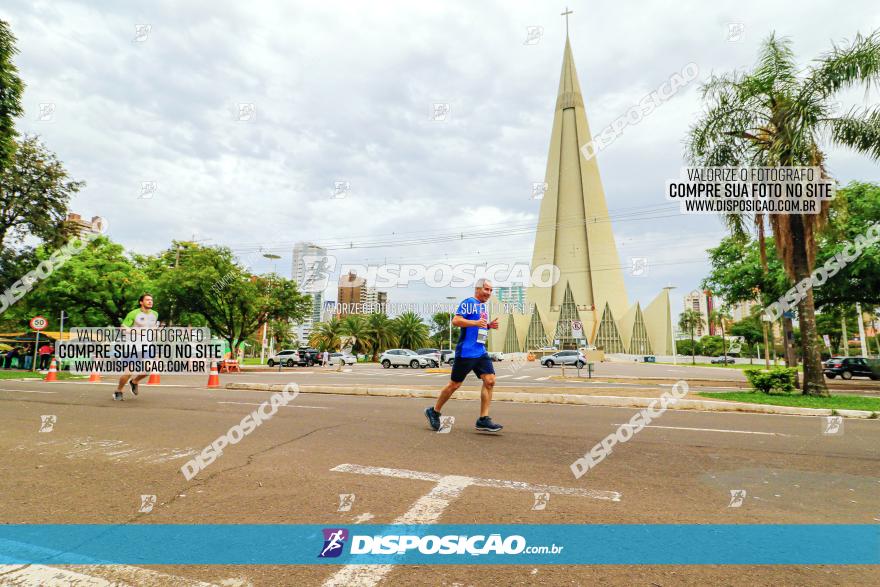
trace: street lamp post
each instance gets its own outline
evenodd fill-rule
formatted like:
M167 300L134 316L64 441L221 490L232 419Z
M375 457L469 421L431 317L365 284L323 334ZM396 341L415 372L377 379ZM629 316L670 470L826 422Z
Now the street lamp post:
M450 315L448 333L449 331L449 350L453 349L451 344L452 338L452 320L454 313L450 307ZM456 296L447 296L446 299L452 301L456 300Z

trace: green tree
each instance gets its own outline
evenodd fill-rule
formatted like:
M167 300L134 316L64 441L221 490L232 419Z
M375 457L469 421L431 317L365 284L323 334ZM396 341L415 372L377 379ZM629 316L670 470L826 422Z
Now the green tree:
M14 308L27 314L40 313L53 318L59 316L62 310L66 313L65 323L72 327L88 327L119 326L127 313L137 307L137 300L142 293L151 292L153 284L147 275L135 265L125 252L122 246L104 237L98 237L44 280L36 284L33 290ZM46 245L38 247L36 254L38 260L48 259L53 251ZM160 320L165 320L160 304L155 306L160 315Z
M340 337L344 336L344 332L342 322L338 317L334 316L328 321L322 322L315 324L310 334L309 340L309 344L319 350L336 351L340 346L341 342Z
M447 312L437 312L432 316L430 325L433 332L432 339L437 346L442 349L449 345L451 313Z
M18 71L11 58L19 52L15 45L16 39L11 30L8 22L0 20L0 176L12 158L16 147L15 142L17 135L15 127L15 119L23 114L21 100L25 86L18 74Z
M686 309L679 316L678 326L680 330L688 333L690 337L692 360L692 364L695 364L696 345L695 338L696 329L704 325L704 321L700 313L692 309Z
M414 350L423 346L427 341L429 337L429 329L420 316L413 312L407 312L398 316L393 320L395 333L400 347Z
M373 362L378 361L378 355L386 349L394 347L397 343L397 337L393 321L384 314L380 313L371 313L367 319L367 327L369 334Z
M712 310L709 315L709 321L710 325L720 327L721 331L722 355L727 356L727 351L725 333L725 322L731 320L731 317L728 310L723 305L717 308Z
M278 320L300 321L311 309L311 298L299 292L294 282L275 275L255 276L249 274L237 264L230 250L223 247L208 247L192 246L176 266L162 273L157 282L161 300L169 304L178 318L188 313L202 315L214 335L226 340L235 355L239 345L266 323Z
M371 348L370 331L366 315L353 314L345 317L342 321L342 331L344 335L352 338L352 351L355 355L368 352Z
M72 195L79 191L86 183L71 179L61 161L35 137L27 137L17 145L9 164L0 171L0 249L8 245L7 238L13 243L19 243L26 236L34 236L55 246L59 246L63 240L71 236L70 228L65 222L68 203Z
M875 33L867 37L857 36L849 46L836 47L803 71L798 70L789 41L771 36L762 46L757 66L752 72L713 76L702 88L707 108L688 135L687 157L691 164L708 166L824 166L825 155L819 146L823 137L829 138L831 144L847 147L876 159L880 158L880 107L855 108L836 116L835 96L840 92L862 82L867 86L880 81L880 34ZM827 214L827 204L823 204L821 213L813 215L771 215L770 222L778 253L789 278L795 283L809 276L815 260L816 236ZM828 396L821 363L815 320L814 298L810 289L798 306L803 342L804 370L804 394ZM733 232L743 229L744 220L729 218Z

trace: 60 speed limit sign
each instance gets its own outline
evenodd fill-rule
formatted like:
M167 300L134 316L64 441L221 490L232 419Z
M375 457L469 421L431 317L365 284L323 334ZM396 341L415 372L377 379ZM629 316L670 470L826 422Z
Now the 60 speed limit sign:
M45 317L41 316L35 316L30 320L29 324L32 330L41 331L45 329L48 325L48 321Z

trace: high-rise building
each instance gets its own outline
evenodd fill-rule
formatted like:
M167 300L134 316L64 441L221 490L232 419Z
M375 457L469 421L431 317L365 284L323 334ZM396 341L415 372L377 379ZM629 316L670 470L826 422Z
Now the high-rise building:
M710 324L709 317L713 309L713 301L711 293L708 291L693 290L692 292L684 296L684 310L692 310L698 313L701 318L701 322L695 330L695 337L701 337L710 334L714 334L714 326Z
M541 190L542 196L532 259L533 273L539 266L552 265L558 268L559 279L554 285L534 284L526 290L527 309L534 307L534 311L521 314L510 314L501 321L498 329L491 331L492 347L507 352L521 352L559 343L562 348L573 348L579 343L572 334L572 322L581 321L588 343L609 353L668 354L672 352L672 333L668 289L664 289L643 311L639 303L629 304L595 151L568 36L566 36L560 79L555 104L545 178Z
M294 324L294 331L301 344L307 344L312 329L315 323L321 321L324 293L322 285L327 280L323 269L327 258L327 250L309 242L297 242L294 246L291 273L291 277L302 293L309 295L312 299L312 306L310 311L300 324Z
M358 276L352 271L344 275L340 275L337 291L337 314L341 317L355 313L361 313L357 311L361 303L362 295L362 290L366 289L366 280Z

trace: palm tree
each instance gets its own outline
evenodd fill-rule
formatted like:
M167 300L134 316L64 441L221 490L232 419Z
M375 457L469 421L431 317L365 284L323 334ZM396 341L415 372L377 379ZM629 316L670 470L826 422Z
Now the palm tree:
M371 313L367 319L367 328L371 349L373 362L377 362L379 353L398 344L394 326L394 322L384 314L380 313Z
M330 351L334 351L339 348L341 342L339 337L343 335L342 323L337 316L326 322L320 322L316 324L310 334L309 341L310 345L322 351L326 350Z
M398 316L393 320L394 324L394 329L398 340L398 344L401 348L416 349L423 346L427 341L429 337L429 329L420 316L413 312L407 312Z
M367 322L367 318L363 315L358 315L355 314L344 317L341 324L342 334L353 338L352 343L352 352L356 355L361 353L365 353L371 348L370 339L370 334Z
M692 359L692 364L695 365L695 332L697 328L704 325L704 321L701 314L695 310L691 309L685 309L680 315L678 325L679 329L689 333L691 341Z
M708 108L690 131L687 143L687 158L692 165L713 166L820 166L825 177L824 154L820 148L820 138L833 145L848 147L875 160L880 158L880 107L852 108L841 114L836 113L835 95L861 82L867 87L880 81L880 31L866 37L857 35L849 46L837 47L804 70L798 69L788 40L771 35L763 44L756 68L751 72L714 76L701 88ZM777 250L789 278L796 283L809 276L813 268L816 251L816 235L827 217L827 200L818 214L771 215L770 222ZM808 289L804 298L798 305L804 367L803 394L827 396L828 390L823 377L812 290ZM746 218L728 216L728 224L732 231L741 233L747 230ZM763 238L763 218L754 218L759 239Z
M727 352L725 333L725 320L730 320L731 317L726 308L722 306L711 311L709 315L709 323L713 326L721 326L722 347L723 351L722 356L726 358ZM725 362L723 366L727 366Z

